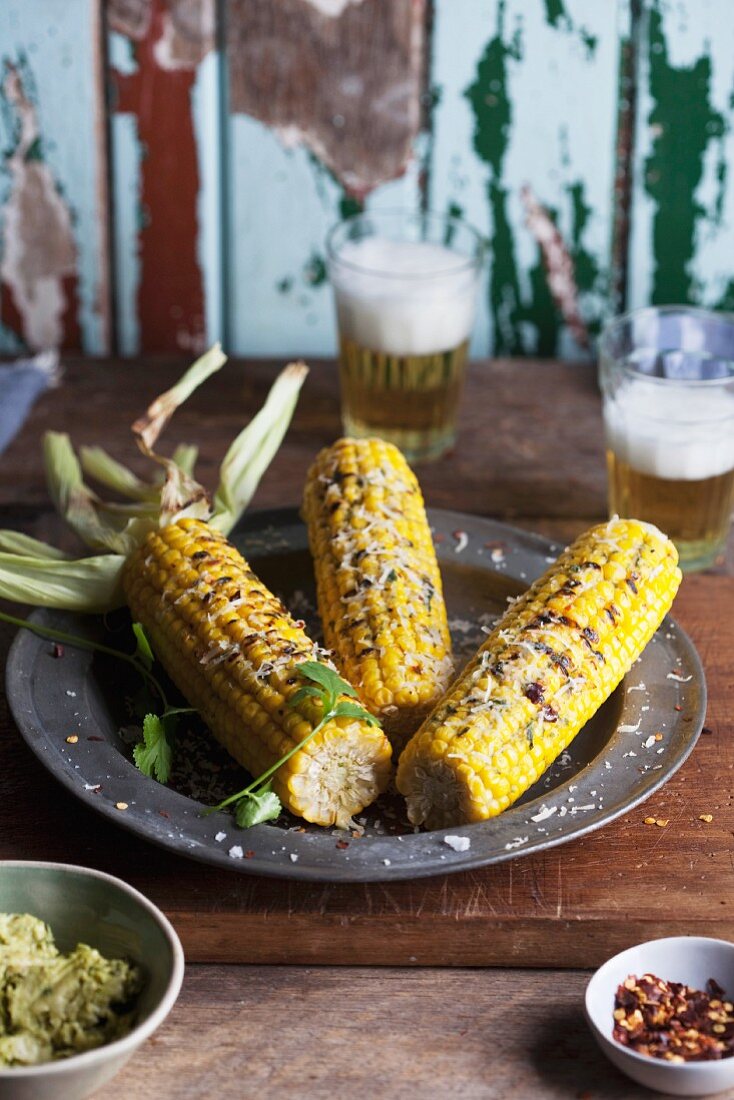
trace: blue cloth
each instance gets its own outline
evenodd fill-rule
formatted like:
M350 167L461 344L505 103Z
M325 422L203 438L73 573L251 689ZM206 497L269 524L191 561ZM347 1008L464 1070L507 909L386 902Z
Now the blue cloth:
M20 360L4 366L0 364L0 455L22 427L38 396L50 386L56 384L59 378L58 352L54 351L46 351L28 359Z

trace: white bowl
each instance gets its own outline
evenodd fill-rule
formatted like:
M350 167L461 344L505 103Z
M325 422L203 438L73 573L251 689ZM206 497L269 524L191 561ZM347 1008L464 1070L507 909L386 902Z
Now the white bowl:
M705 990L708 979L713 978L722 986L727 997L734 1000L734 943L713 938L680 936L648 941L617 954L600 967L592 977L586 989L585 1004L586 1016L597 1041L612 1063L631 1078L649 1088L675 1096L705 1096L721 1092L734 1086L734 1057L708 1062L671 1063L632 1051L613 1039L613 1014L616 989L628 976L649 973L666 980L684 983L695 989Z
M49 923L60 950L69 951L79 942L88 943L109 957L129 957L142 967L145 983L137 1004L137 1021L127 1036L87 1052L35 1066L0 1069L0 1097L4 1100L82 1100L110 1080L168 1015L179 994L184 972L184 954L178 936L165 916L143 895L123 881L96 870L64 864L0 860L0 912L27 912Z

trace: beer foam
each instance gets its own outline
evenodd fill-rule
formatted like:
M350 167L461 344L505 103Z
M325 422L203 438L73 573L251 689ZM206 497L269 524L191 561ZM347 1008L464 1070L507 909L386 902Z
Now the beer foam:
M604 418L608 445L618 458L643 474L669 480L699 480L721 475L734 469L734 390L722 387L689 387L682 393L680 387L640 380L621 388L614 396L606 395L604 403Z
M330 270L335 291L340 332L366 349L399 356L432 354L454 349L468 339L473 324L476 304L477 274L470 257L429 242L394 241L378 235L344 243Z

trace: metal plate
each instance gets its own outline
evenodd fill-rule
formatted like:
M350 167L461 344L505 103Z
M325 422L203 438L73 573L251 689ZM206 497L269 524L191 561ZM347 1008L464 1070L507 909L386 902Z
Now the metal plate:
M470 849L457 853L443 841L447 831L415 833L401 820L402 802L396 797L383 799L365 815L365 834L357 838L290 819L242 831L225 812L202 818L200 802L189 795L205 792L210 802L240 787L244 776L212 742L203 729L190 732L172 790L142 776L131 763L130 743L120 731L129 722L125 702L140 685L125 679L125 666L67 646L63 660L54 659L50 644L23 630L12 645L7 667L7 695L20 732L39 759L74 795L117 825L180 854L233 870L307 880L384 881L457 871L509 859L568 841L603 825L644 801L677 770L694 746L704 720L707 690L700 660L689 638L671 619L666 620L629 675L556 762L518 803L492 821L451 829L449 833L470 838ZM495 521L444 511L430 510L457 656L466 660L483 636L481 630L554 559L561 548ZM233 537L258 574L306 621L313 615L314 585L305 529L294 509L250 514ZM36 611L33 620L100 640L104 635L103 621L60 612ZM106 637L108 644L129 644L129 632L117 640ZM79 736L75 745L65 740L72 732ZM244 848L244 858L228 852Z

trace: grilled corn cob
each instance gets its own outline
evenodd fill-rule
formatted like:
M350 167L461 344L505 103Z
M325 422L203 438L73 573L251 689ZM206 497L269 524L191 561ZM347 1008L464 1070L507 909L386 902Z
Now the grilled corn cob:
M569 743L614 689L653 636L670 607L681 579L675 546L653 526L636 521L615 519L582 535L530 589L508 609L471 662L407 746L399 762L397 785L406 798L411 822L437 828L486 819L502 812L525 792Z
M226 750L256 777L262 773L311 731L322 715L311 698L289 708L287 702L301 684L296 668L306 659L330 663L283 606L255 576L237 550L219 532L196 519L182 519L149 534L123 567L123 589L134 618L142 623L163 666ZM383 732L359 719L340 717L331 722L275 772L273 788L285 807L315 823L344 825L383 791L389 781L391 748Z
M440 574L418 482L397 447L378 439L341 439L318 455L307 477L303 507L316 574L319 610L323 624L325 640L342 675L355 687L363 704L381 720L396 749L401 748L445 690L453 671L448 627Z

